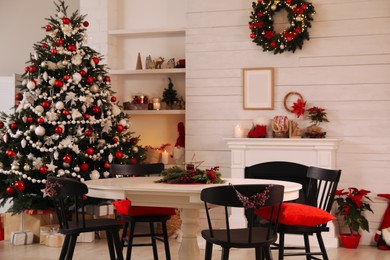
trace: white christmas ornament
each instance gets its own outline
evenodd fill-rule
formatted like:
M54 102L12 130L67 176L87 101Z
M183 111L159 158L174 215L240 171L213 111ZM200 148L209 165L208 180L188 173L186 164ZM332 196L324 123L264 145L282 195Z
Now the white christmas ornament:
M125 119L121 119L119 122L119 124L125 127L126 127L127 123L127 120Z
M44 136L46 132L45 128L41 126L38 126L37 128L36 126L35 133L37 136Z
M35 107L36 112L39 113L43 113L44 112L44 108L40 105L39 105Z
M28 81L27 86L28 89L30 90L34 90L36 86L34 82L32 81Z
M23 148L25 148L27 143L27 142L24 138L21 142L22 149Z
M107 178L109 177L110 173L107 171L106 170L103 174L104 177Z
M96 180L100 178L100 173L96 170L92 170L90 174L90 176L89 174L91 180Z
M55 105L55 108L59 110L62 110L64 107L64 103L62 101L58 101Z

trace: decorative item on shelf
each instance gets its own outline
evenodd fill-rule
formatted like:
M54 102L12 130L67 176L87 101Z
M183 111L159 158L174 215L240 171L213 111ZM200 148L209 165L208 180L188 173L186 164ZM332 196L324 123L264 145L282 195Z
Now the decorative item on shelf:
M258 117L253 120L253 126L251 130L247 133L248 138L265 138L267 135L267 128L269 124L270 120L266 117Z
M168 60L167 63L167 67L165 68L170 69L175 68L175 60L176 59L172 58Z
M359 230L369 231L369 222L363 214L364 211L368 211L373 212L368 201L363 201L363 199L370 201L372 200L366 195L371 192L363 189L359 189L351 187L347 189L349 191L339 190L336 191L335 202L337 206L335 214L342 218L343 226L348 228L348 233L343 233L340 227L340 238L344 247L349 248L357 248L360 238Z
M161 108L161 99L158 97L154 97L153 100L153 110L160 110Z
M153 99L149 99L148 108L148 110L153 110L154 108L153 103Z
M288 112L296 114L298 118L305 113L305 110L306 102L301 94L293 91L294 92L290 92L285 95L283 103L285 110L289 111ZM289 107L288 102L290 102L290 99L288 99L292 96L296 96L298 97L296 103L295 101L291 107L290 105Z
M148 55L145 60L145 69L154 69L155 67L155 63L152 59L150 55Z
M164 150L161 154L161 162L166 165L168 164L169 158L169 154L167 150Z
M146 158L145 163L157 163L161 161L162 159L162 153L167 150L167 147L171 145L167 143L168 144L163 144L159 147L153 147L149 145L145 146L146 152Z
M134 96L131 102L131 108L129 109L136 110L147 110L148 108L148 96L146 96L142 94L138 94Z
M293 120L290 120L289 123L289 138L301 138L301 135L299 134L300 130L299 126L297 122Z
M164 64L165 59L166 58L160 57L156 59L154 63L155 63L155 69L161 69L162 67L163 62Z
M128 102L123 102L123 109L126 110L130 110L131 108L131 102L130 102L126 101Z
M305 40L309 40L309 34L308 30L311 26L311 22L315 13L314 5L304 0L285 0L265 1L259 0L252 3L253 10L250 16L249 28L251 31L250 37L255 43L263 48L263 51L271 51L275 54L282 53L285 51L295 52L297 48L301 49ZM275 32L274 27L274 21L273 17L275 13L282 10L287 11L290 26L281 32L279 33Z
M378 194L377 196L388 199L388 205L386 210L383 216L382 221L375 235L374 239L377 244L378 249L385 250L390 250L390 194Z
M272 123L273 137L276 138L288 138L289 122L288 117L286 116L275 116Z
M219 171L219 167L214 167L210 169L202 170L197 168L191 169L187 169L189 168L184 169L176 166L165 170L161 174L163 177L155 182L159 183L182 184L192 184L196 183L203 184L218 184L226 182L221 178L221 174Z
M173 149L173 156L175 164L176 165L183 165L184 161L185 151L185 129L184 124L183 122L179 122L177 126L177 129L179 133L179 135L176 141L175 146Z
M236 126L235 124L234 131L234 137L237 138L242 138L243 136L243 130L239 124L237 124Z
M136 70L142 70L142 68L141 55L139 52L138 54L136 66Z
M186 68L186 60L184 59L180 59L177 61L176 68Z
M172 109L172 107L175 101L177 102L178 100L177 96L177 92L174 88L174 84L173 84L171 79L169 76L168 81L169 79L168 88L164 88L162 101L166 103L167 107L167 109Z
M179 109L184 110L185 108L185 102L183 96L181 96L179 102Z

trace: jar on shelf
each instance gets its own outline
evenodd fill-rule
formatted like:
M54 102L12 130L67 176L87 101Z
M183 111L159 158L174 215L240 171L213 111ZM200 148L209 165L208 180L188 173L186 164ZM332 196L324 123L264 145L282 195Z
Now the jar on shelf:
M160 110L161 108L161 98L157 97L154 97L153 100L153 109L156 110Z

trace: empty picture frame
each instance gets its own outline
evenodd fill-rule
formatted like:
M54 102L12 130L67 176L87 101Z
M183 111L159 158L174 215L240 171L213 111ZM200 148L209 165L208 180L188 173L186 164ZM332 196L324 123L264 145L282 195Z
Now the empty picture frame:
M273 104L274 90L274 68L243 68L243 86L244 84L243 99L244 109L253 110L272 110L274 106Z

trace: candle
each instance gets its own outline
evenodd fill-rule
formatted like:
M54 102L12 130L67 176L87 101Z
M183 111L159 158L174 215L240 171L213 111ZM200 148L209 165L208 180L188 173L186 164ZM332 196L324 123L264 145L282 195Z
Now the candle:
M162 151L162 163L164 164L168 164L168 158L169 156L167 151L165 149L163 153Z
M234 137L238 138L242 138L243 136L243 131L240 125L237 124L234 129Z
M160 103L156 102L154 103L153 104L153 109L156 110L160 110Z

